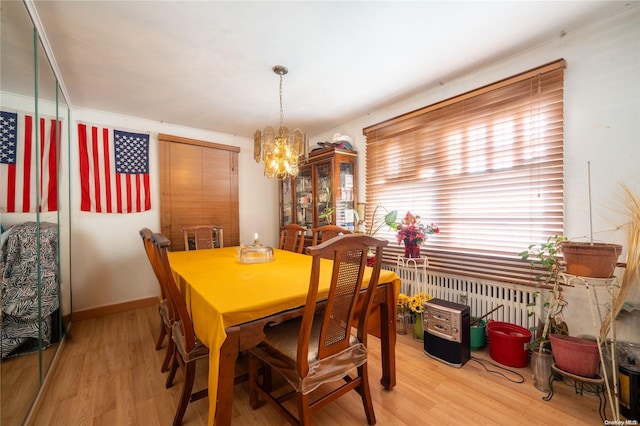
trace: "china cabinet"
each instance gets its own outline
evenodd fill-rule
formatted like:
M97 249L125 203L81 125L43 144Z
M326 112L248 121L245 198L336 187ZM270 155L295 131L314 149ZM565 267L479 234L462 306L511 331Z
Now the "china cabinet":
M312 228L329 224L333 224L353 231L355 227L355 220L354 209L356 205L357 193L356 183L357 179L356 172L357 152L329 147L311 152L308 161L300 167L299 175L294 179L283 180L280 184L280 226L295 223L307 228L307 234L310 238Z

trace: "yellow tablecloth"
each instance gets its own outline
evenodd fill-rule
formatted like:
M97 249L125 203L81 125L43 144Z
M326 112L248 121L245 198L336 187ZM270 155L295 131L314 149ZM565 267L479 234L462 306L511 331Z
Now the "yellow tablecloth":
M221 249L169 252L169 258L172 270L183 293L192 316L196 334L210 350L208 390L209 394L209 423L213 424L216 400L220 349L226 337L225 328L241 324L293 308L301 306L305 303L308 289L312 258L306 255L275 249L275 261L256 264L240 264L236 247L226 247ZM326 298L330 279L331 268L321 268L321 281L318 298ZM381 270L380 283L399 280L396 274L390 271ZM365 287L368 282L371 268L365 274Z

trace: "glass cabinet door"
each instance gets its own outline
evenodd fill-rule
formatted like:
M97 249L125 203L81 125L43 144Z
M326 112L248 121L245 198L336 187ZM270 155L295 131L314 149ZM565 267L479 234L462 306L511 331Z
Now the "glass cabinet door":
M324 226L333 223L334 206L332 206L332 190L331 186L332 176L332 165L331 161L316 164L316 179L315 184L317 189L316 194L316 208L317 226Z
M308 161L300 169L299 175L291 181L281 181L280 186L280 212L281 226L291 223L296 223L307 228L308 243L310 241L311 229L318 227L333 224L354 232L356 223L354 208L357 204L357 153L353 151L326 148L312 153Z
M354 232L355 228L354 203L354 164L351 162L347 162L339 161L339 187L335 195L336 199L335 203L336 225Z
M300 170L295 182L296 200L295 198L296 223L309 229L313 228L313 204L312 169L308 167Z
M286 179L281 182L280 190L281 214L280 225L283 226L294 223L293 212L293 196L292 179Z

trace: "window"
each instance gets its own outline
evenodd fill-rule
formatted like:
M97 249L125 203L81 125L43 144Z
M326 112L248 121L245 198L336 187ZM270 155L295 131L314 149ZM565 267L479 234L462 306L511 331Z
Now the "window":
M558 61L364 129L366 140L366 177L367 221L377 204L396 211L401 218L407 211L420 215L423 222L433 222L441 228L440 234L430 236L423 248L430 260L430 267L456 274L482 277L515 282L529 283L532 275L528 264L516 256L531 243L546 240L548 235L563 234L563 74L565 60ZM389 238L395 244L395 233L383 228L376 236ZM401 246L395 250L391 246L390 255L401 254Z

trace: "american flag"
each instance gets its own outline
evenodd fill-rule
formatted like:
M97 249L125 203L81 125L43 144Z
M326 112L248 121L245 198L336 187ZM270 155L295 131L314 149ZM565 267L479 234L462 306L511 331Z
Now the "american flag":
M81 205L81 211L109 213L127 213L147 211L151 208L149 167L149 134L134 133L103 127L78 123L78 132L80 163Z
M57 211L58 193L58 171L59 139L62 127L61 122L49 117L39 117L37 130L34 117L26 113L16 112L0 111L0 212L6 213L21 212L44 212ZM40 141L36 147L36 135Z

